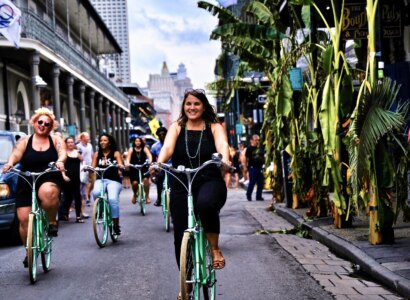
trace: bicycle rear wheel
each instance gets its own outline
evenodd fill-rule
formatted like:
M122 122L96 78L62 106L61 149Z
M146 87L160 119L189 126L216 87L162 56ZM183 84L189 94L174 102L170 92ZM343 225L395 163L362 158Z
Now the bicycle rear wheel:
M28 231L27 242L28 262L30 281L32 284L36 282L37 274L37 263L38 251L37 228L37 220L35 215L31 213L29 215Z
M163 211L165 222L165 228L166 232L169 232L170 228L170 193L169 191L165 191L165 197L163 205Z
M206 239L205 251L206 273L206 283L203 287L203 291L204 297L205 300L213 300L215 299L216 291L216 285L215 287L216 280L215 271L212 266L213 265L213 261L211 252L211 248L209 243Z
M106 205L104 199L100 198L97 198L94 202L92 219L93 225L94 236L97 243L99 247L103 247L106 245L108 237L108 221L107 210Z
M42 252L41 250L41 257L42 265L44 272L48 272L50 267L52 250L52 243L53 239L49 234L48 232L49 226L48 220L44 218L42 226L43 230L43 238L44 248Z
M146 212L146 201L145 194L144 190L142 186L142 184L141 182L138 186L138 201L140 205L140 211L143 216L145 216Z
M198 286L197 288L198 283L195 277L195 259L194 246L195 240L192 234L186 231L183 236L181 247L180 260L180 289L182 300L189 300L190 290L196 291L198 291Z

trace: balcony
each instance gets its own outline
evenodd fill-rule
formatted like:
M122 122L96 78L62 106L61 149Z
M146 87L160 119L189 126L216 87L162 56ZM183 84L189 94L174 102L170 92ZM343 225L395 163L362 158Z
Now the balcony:
M93 59L95 65L95 57L91 57L88 55L89 60L86 59L84 54L81 50L81 47L74 45L74 43L68 41L68 38L63 36L63 33L56 32L50 25L51 22L47 22L43 20L36 14L26 9L22 9L22 37L37 40L53 51L57 55L63 58L70 66L72 68L85 77L125 107L129 107L127 96L112 82L105 77L91 62Z

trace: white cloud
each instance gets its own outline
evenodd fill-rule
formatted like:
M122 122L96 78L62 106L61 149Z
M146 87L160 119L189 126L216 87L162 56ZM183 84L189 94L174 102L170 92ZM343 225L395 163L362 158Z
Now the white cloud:
M221 51L219 41L209 41L209 37L218 20L208 12L197 7L197 2L190 0L138 0L128 0L129 18L131 70L132 81L137 83L141 86L146 86L150 74L159 74L164 60L167 62L170 71L176 71L180 63L184 63L187 69L188 74L195 88L203 88L205 84L214 80L214 73L215 61Z

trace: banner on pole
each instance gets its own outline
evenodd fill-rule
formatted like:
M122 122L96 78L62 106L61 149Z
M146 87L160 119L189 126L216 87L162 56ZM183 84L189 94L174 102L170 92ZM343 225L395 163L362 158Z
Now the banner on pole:
M21 11L9 0L0 0L0 33L8 40L15 46L13 47L19 48L20 44L21 22Z

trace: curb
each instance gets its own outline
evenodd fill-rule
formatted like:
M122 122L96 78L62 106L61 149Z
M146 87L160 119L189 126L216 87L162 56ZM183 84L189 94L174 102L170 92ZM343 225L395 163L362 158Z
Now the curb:
M400 276L379 264L376 260L371 257L359 248L345 240L319 227L313 227L307 222L305 222L304 218L290 209L286 208L279 204L274 204L277 214L282 217L295 226L306 226L310 231L313 239L327 246L338 255L342 257L345 257L354 263L360 266L360 268L372 277L407 299L410 299L410 280Z

